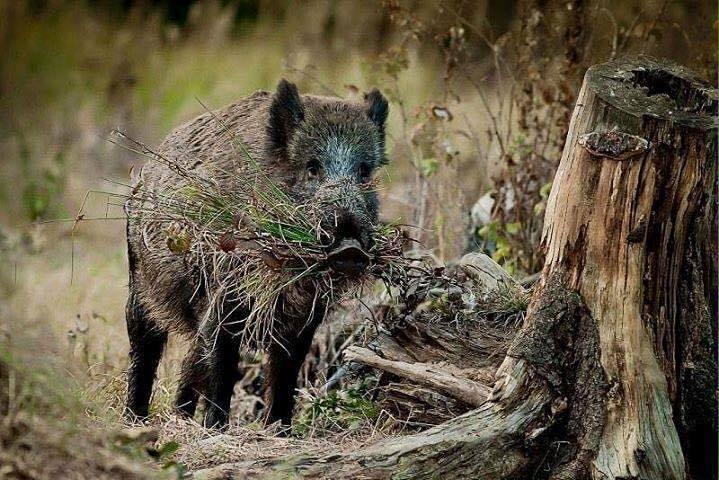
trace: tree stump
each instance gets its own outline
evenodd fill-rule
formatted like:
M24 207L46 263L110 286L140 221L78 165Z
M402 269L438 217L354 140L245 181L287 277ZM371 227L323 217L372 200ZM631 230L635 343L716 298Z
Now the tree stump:
M714 189L717 164L717 95L682 68L644 58L636 61L622 61L596 66L588 71L576 105L564 153L548 203L544 242L547 252L544 276L562 270L569 288L578 292L598 325L602 366L609 384L605 426L592 469L594 478L685 478L686 464L680 443L681 435L692 471L710 463L716 448L704 449L716 439L716 389L715 338L711 330L707 296L698 271L711 262L711 252L697 245L697 231L707 231L707 215L716 215ZM689 332L702 331L695 340ZM683 418L688 411L692 418Z
M439 389L447 393L462 391L476 409L415 435L389 439L357 451L318 458L302 456L259 464L252 462L222 467L223 475L240 477L280 469L300 476L339 478L448 478L655 479L716 478L717 400L716 317L717 93L683 68L644 57L597 65L588 70L573 114L564 151L547 206L543 241L547 259L524 320L495 375L495 382L485 403L478 399L482 388L463 388L443 377ZM421 373L423 389L430 385L433 372L415 370L406 362L394 363L391 368ZM387 362L370 356L368 361L383 369Z

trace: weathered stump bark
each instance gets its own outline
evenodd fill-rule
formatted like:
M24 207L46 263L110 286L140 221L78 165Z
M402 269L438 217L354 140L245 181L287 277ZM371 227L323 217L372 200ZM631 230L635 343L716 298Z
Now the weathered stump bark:
M418 434L386 440L358 451L319 458L296 457L263 464L247 463L223 466L222 475L237 476L279 469L310 477L349 478L446 478L659 479L716 478L717 401L716 356L716 238L717 94L680 67L646 58L602 64L588 70L575 107L566 144L547 207L543 240L546 262L523 323L495 376L495 382L486 402L480 403L481 387L460 385L442 375L439 389L450 395L464 394L466 403L481 404L474 410ZM397 361L388 366L400 373L416 371L425 388L438 373ZM382 370L390 360L371 357L367 360Z
M711 262L712 252L696 243L695 229L707 231L707 215L712 215L717 154L717 92L696 81L689 73L678 67L643 59L596 66L589 70L577 102L563 156L548 203L544 243L548 246L544 276L559 268L569 274L567 287L579 292L597 324L600 339L601 363L609 383L606 422L592 470L594 478L685 478L687 467L680 443L682 438L691 471L704 471L714 455L697 454L716 440L716 365L710 345L716 347L705 292L702 269ZM681 419L686 409L692 412L691 419Z

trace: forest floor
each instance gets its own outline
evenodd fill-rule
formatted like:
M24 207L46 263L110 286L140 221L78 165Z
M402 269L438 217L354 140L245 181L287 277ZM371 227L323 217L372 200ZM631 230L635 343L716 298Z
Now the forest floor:
M7 301L0 306L7 351L0 351L0 411L5 407L9 411L0 428L0 434L6 453L0 457L0 477L51 478L60 471L72 478L131 476L155 476L163 471L170 478L231 461L252 460L303 453L317 454L350 450L389 435L401 433L401 424L354 392L335 391L328 395L319 393L319 387L326 381L328 365L313 373L299 393L294 430L289 436L278 435L278 426L265 426L261 420L262 407L259 393L261 356L247 353L248 374L238 385L233 399L230 429L223 432L203 428L197 421L181 419L174 413L172 405L180 363L187 345L181 338L171 339L160 366L153 396L150 419L146 425L130 425L122 416L125 395L128 342L125 329L124 308L127 292L123 223L108 221L82 227L74 242L74 255L69 225L52 225L35 231L36 253L16 250L2 279ZM338 315L332 323L338 336L345 330ZM335 367L342 358L334 358Z

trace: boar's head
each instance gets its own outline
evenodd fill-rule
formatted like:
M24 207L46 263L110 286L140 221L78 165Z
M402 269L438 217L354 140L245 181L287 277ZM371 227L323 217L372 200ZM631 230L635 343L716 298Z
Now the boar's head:
M286 181L289 194L302 204L314 205L318 214L329 265L335 271L351 276L362 272L370 261L367 253L372 246L372 233L378 219L378 197L371 183L376 168L385 163L385 123L388 113L388 103L384 96L376 89L365 95L363 100L354 102L335 98L308 96L300 96L294 84L281 80L273 97L269 112L268 133L270 154L277 162L277 169Z

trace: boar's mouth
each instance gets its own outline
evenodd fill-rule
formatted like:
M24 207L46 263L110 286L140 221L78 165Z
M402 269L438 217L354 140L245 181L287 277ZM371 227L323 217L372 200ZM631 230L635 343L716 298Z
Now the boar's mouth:
M371 259L370 255L362 249L361 245L357 239L344 239L334 248L327 253L327 263L332 270L349 276L357 275L363 272L367 267Z

